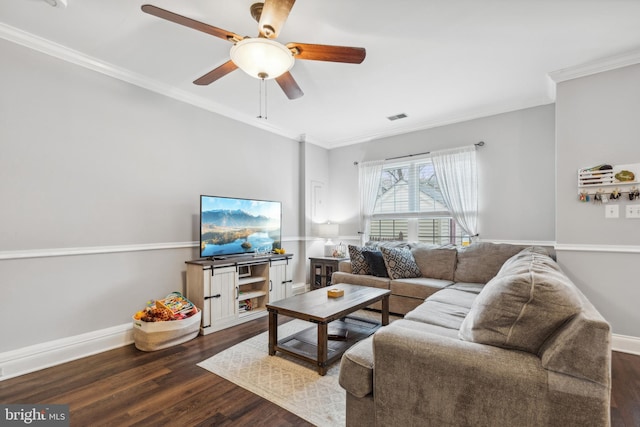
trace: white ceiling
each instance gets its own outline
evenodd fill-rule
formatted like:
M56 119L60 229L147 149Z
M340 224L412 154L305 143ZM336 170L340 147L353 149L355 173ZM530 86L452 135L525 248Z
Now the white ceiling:
M0 0L0 36L47 53L296 140L303 138L326 149L487 115L554 102L555 95L549 73L555 72L555 81L616 66L640 62L640 0L297 0L277 41L365 47L368 57L360 65L297 60L291 72L304 92L302 99L288 100L274 81L268 81L268 120L259 119L259 81L237 70L208 86L196 86L191 82L229 59L230 42L143 13L140 8L145 2L241 35L257 36L257 23L250 17L249 8L255 0L66 0L67 6L52 7L44 0ZM385 117L402 113L409 117L391 122Z

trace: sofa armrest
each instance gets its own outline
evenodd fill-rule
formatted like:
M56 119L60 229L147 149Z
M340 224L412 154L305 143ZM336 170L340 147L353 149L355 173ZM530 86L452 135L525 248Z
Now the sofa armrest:
M346 260L344 261L340 261L338 265L338 271L348 273L352 273L352 269L351 262L350 260Z
M375 361L374 376L374 393L377 425L424 425L425 419L429 425L588 425L598 422L609 425L607 390L597 384L567 376L562 377L563 382L578 382L585 391L583 395L569 394L554 387L557 377L551 381L539 358L532 354L464 341L410 328L403 324L392 324L376 332L373 340Z

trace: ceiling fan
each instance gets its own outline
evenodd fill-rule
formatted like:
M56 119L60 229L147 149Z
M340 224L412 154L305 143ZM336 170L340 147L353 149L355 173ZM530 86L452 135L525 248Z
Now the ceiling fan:
M223 39L233 43L230 53L231 59L194 81L195 85L208 85L238 68L259 79L275 79L288 98L294 100L304 94L289 71L297 59L360 64L365 58L366 52L365 48L301 43L289 43L284 45L274 40L279 34L296 0L265 0L264 3L255 3L250 7L251 15L258 23L259 36L255 37L245 37L148 4L141 6L142 11L155 16Z

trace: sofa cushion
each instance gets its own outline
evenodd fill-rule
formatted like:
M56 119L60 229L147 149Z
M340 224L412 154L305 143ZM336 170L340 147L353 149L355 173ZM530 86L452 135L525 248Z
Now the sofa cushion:
M421 273L410 250L402 248L390 248L382 247L380 248L389 277L393 279L410 278L421 277Z
M409 278L392 280L390 284L390 290L393 295L397 295L420 299L423 300L444 288L452 284L453 282L446 280L434 279L421 277L419 278Z
M375 251L363 251L362 254L368 265L369 270L371 275L378 277L389 277L387 271L386 265L381 252Z
M523 246L507 244L499 244L483 242L474 243L467 247L458 249L457 258L457 263L454 278L454 282L486 283L493 278L508 259L522 250Z
M557 265L550 257L525 249L522 253L509 263L500 273L486 285L475 300L468 315L460 327L460 338L469 341L525 351L536 354L544 343L558 328L581 310L581 303L572 283L559 269Z
M373 393L373 375L374 365L373 342L375 335L372 335L349 348L342 356L339 377L339 384L348 392L357 397L363 397ZM392 322L389 326L393 325L394 328L406 329L418 332L424 332L451 338L457 338L457 332L451 329L424 323L400 319Z
M457 336L458 331L470 310L469 305L469 296L474 297L474 295L463 291L453 290L446 296L442 298L436 298L439 294L448 290L446 289L436 293L422 304L405 315L404 319L419 322L453 330ZM458 297L465 299L458 301Z
M502 274L504 272L509 272L512 274L526 272L529 270L529 261L531 254L535 254L549 256L548 252L545 248L534 246L523 249L513 256L506 260L500 269L498 275ZM559 272L562 272L559 266L555 261L550 263L546 263L548 267L554 269Z
M485 284L460 282L457 282L447 288L450 289L454 289L475 294L477 295L481 292Z
M389 289L390 283L389 278L376 277L371 275L361 275L351 274L343 272L334 272L332 276L332 284L344 283L365 286L373 287L383 289Z
M453 281L456 267L457 252L455 248L451 247L438 247L423 245L419 245L412 248L411 251L423 277Z
M446 288L440 291L429 297L429 301L439 302L457 306L467 308L469 311L478 294L473 293L464 291L457 289Z
M390 248L404 248L409 249L413 246L419 244L418 242L397 241L370 241L366 242L365 246L368 247L374 248L378 251L381 247Z
M350 257L351 265L351 269L353 274L363 274L367 275L371 273L368 262L366 260L363 255L363 251L377 250L372 248L366 247L359 247L351 245L348 245L348 250Z

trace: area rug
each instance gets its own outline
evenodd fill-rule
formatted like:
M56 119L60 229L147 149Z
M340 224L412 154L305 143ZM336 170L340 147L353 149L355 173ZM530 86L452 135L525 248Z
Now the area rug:
M330 366L325 376L320 376L312 365L279 353L275 356L268 356L268 331L242 342L198 364L198 365L278 405L317 426L336 426L345 425L345 391L338 385L339 360ZM313 326L311 323L295 319L279 326L278 335L284 337Z

